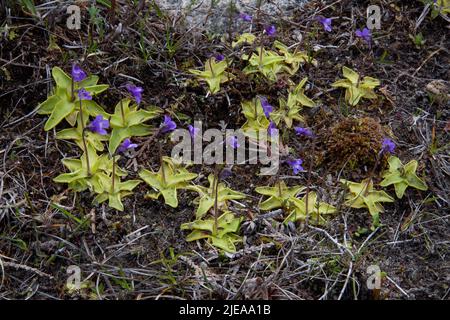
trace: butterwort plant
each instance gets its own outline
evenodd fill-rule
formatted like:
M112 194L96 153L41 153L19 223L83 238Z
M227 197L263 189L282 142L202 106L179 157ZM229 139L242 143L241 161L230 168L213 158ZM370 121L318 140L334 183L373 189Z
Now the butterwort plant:
M112 171L110 176L103 172L99 174L100 183L103 188L98 193L94 201L99 204L108 200L109 206L120 211L125 210L121 199L126 196L131 195L134 188L142 182L139 180L135 180L121 181L121 175L116 172L121 169L117 167L117 161L119 160L120 154L124 154L129 151L134 150L138 145L131 142L130 138L126 138L120 145L117 150L116 153L111 155L112 167Z
M87 94L91 97L96 95L108 89L108 85L98 84L99 77L95 75L88 76L78 65L74 65L70 76L64 72L61 68L55 66L52 70L52 76L55 82L55 86L52 94L42 103L38 107L38 114L50 115L44 127L47 131L52 129L65 119L73 127L77 121L77 117L81 109L86 115L95 116L99 114L106 116L108 115L101 106L96 103L93 99L86 99ZM81 104L81 108L77 107Z
M158 107L152 106L145 108L140 108L138 104L142 101L141 99L142 89L131 85L133 99L127 98L121 99L115 108L114 112L111 116L111 126L112 130L109 142L109 150L111 153L115 153L117 148L125 139L133 137L141 137L150 135L156 130L151 126L144 122L157 117L163 112Z
M408 187L412 187L425 192L428 188L426 184L422 179L417 176L416 172L418 165L418 160L412 160L404 165L398 157L394 156L390 156L388 160L389 168L383 175L383 181L381 181L380 186L385 187L390 185L394 185L395 191L397 198L401 199L404 195L405 191Z
M39 105L38 112L42 114L50 114L44 129L49 130L55 127L64 119L73 127L57 132L57 139L74 140L82 152L80 158L66 158L62 161L68 172L61 174L54 178L55 182L68 184L69 188L77 192L88 190L95 194L94 203L102 203L108 200L109 206L118 210L123 210L122 198L131 194L133 189L142 181L134 180L122 181L128 173L117 165L117 162L122 155L127 154L137 146L130 138L137 136L145 136L156 130L143 122L157 117L161 112L157 107L138 108L138 104L142 104L143 88L130 84L126 84L128 98L120 100L116 106L114 114L110 115L99 105L94 100L95 95L107 89L108 85L97 85L98 77L94 75L88 75L79 65L73 64L70 76L57 66L52 69L52 75L56 84L53 93L46 101ZM104 153L106 140L108 142L108 152Z
M221 84L225 83L233 79L234 75L226 71L229 65L227 60L222 54L218 54L208 59L205 63L203 71L194 69L190 69L189 72L197 77L201 81L203 81L207 83L209 87L209 92L212 94L219 92Z
M162 157L159 171L155 172L150 170L144 169L139 172L139 177L148 185L152 188L145 196L148 199L157 199L162 196L166 204L174 208L178 207L178 190L183 189L187 189L190 184L190 181L196 178L197 174L189 172L186 167L180 166L174 159L167 157Z
M299 84L289 91L287 99L283 98L279 98L279 108L271 114L271 118L277 126L284 122L287 128L292 128L294 121L305 121L300 113L303 107L314 107L315 105L313 100L306 96L305 91L305 86L308 79L304 78Z
M307 64L311 64L317 67L317 60L311 57L307 52L298 50L297 47L293 52L287 46L278 40L274 41L274 46L284 57L284 63L283 70L287 72L291 76L295 75L299 69L301 65Z
M366 76L363 78L355 71L345 66L344 66L342 70L345 79L340 79L331 85L336 88L341 87L346 89L345 95L345 99L351 106L355 106L359 103L361 99L376 99L377 95L375 93L373 89L380 85L380 81L372 77Z

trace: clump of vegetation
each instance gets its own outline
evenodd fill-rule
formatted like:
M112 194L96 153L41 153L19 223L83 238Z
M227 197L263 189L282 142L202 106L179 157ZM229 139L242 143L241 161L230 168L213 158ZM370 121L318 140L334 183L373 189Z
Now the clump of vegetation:
M346 170L364 169L369 170L374 166L377 161L378 155L382 147L382 141L384 136L382 127L378 121L368 116L363 118L346 118L339 121L329 129L325 143L325 161L331 168L341 168L345 166Z

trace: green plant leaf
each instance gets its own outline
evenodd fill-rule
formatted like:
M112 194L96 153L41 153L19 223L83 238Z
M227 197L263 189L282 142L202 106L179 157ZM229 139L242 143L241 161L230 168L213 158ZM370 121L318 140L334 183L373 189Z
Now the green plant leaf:
M253 44L256 38L256 36L250 33L244 33L240 35L237 40L232 42L232 48L234 48L239 45L244 44Z
M46 123L45 122L44 130L48 131L55 127L57 125L65 118L74 111L76 107L75 103L64 100L61 100L57 103L56 103L55 107L52 112L52 113Z

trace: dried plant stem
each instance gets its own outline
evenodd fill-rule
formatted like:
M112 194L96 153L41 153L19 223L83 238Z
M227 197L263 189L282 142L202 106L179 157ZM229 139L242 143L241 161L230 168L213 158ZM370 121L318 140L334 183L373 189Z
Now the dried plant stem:
M122 118L122 122L123 126L126 126L125 119L125 117L123 105L123 100L120 100L121 114Z
M74 91L74 81L72 78L71 85L71 101L74 101L75 100Z
M378 165L383 154L382 152L381 152L377 154L376 160L374 165L368 177L368 179L364 189L364 196L367 196L369 190L368 189L369 184L373 177L376 169Z

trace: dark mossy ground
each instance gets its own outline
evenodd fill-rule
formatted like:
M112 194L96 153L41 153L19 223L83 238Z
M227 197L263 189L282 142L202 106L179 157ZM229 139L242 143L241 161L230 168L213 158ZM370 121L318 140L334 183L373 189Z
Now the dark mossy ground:
M15 7L10 17L0 16L2 35L0 42L0 299L88 299L152 299L157 298L212 299L449 299L449 285L449 125L450 47L448 23L441 17L432 20L428 17L413 31L424 7L419 1L370 1L383 9L382 29L375 32L372 49L354 37L354 30L364 26L367 1L314 1L289 13L287 19L255 12L253 30L259 30L272 21L278 28L277 40L313 54L319 66L306 65L291 79L297 83L306 76L309 80L306 94L318 103L316 108L304 110L305 124L318 134L314 144L291 133L285 141L312 171L296 176L283 164L279 177L289 185L308 185L340 210L325 226L298 225L290 231L282 224L283 216L266 217L257 208L261 199L253 188L274 183L276 178L258 177L259 167L250 165L234 166L232 176L225 180L229 187L250 195L246 200L232 203L231 210L245 217L241 232L245 239L234 256L222 256L204 242L187 243L180 225L193 219L196 208L193 193L179 193L179 207L174 209L159 201L143 200L148 187L141 183L133 195L125 199L125 212L118 212L105 206L94 206L89 193L76 194L51 180L64 170L60 160L64 157L77 156L79 151L71 144L55 139L54 131L44 132L46 118L35 113L36 106L46 98L52 86L51 67L58 66L69 72L73 61L77 61L89 72L100 76L100 82L118 88L132 79L144 88L144 105L155 105L174 115L186 115L190 120L177 120L181 126L200 119L206 128L220 128L221 120L230 128L238 128L245 122L239 103L258 94L267 96L276 108L278 98L286 95L286 82L282 79L273 85L262 81L251 81L241 73L245 63L232 65L237 79L222 86L221 93L205 97L206 89L193 81L187 70L201 65L206 58L219 52L237 61L240 53L221 39L222 35L190 28L183 20L158 11L148 3L139 11L120 2L114 15L99 6L100 23L91 22L84 8L82 30L73 31L66 29L64 7L41 7L42 20L31 18ZM397 143L396 154L404 163L412 159L419 160L418 172L429 186L428 192L408 189L404 198L385 205L380 228L370 232L371 219L367 211L344 208L341 178L359 181L369 176L383 136L389 136ZM344 65L381 81L375 101L365 100L353 108L345 106L343 90L331 88L331 84L342 76L341 70ZM138 167L158 169L160 144L165 154L170 154L171 144L161 140L150 144L128 167L130 177L136 177ZM69 265L78 265L90 287L77 293L66 291L67 269ZM380 292L369 291L366 286L369 265L378 265L385 274ZM98 102L110 111L121 97L120 89L113 89L99 96ZM333 18L333 32L325 33L315 20L315 14ZM192 170L200 174L196 182L204 185L214 167L196 166ZM225 34L234 36L249 28L233 19ZM409 36L420 32L426 41L423 46L416 46ZM375 183L381 181L380 173L387 164L383 158L374 172ZM65 211L88 222L81 225L69 218ZM437 83L446 88L442 93L432 93ZM142 146L148 138L136 138Z

